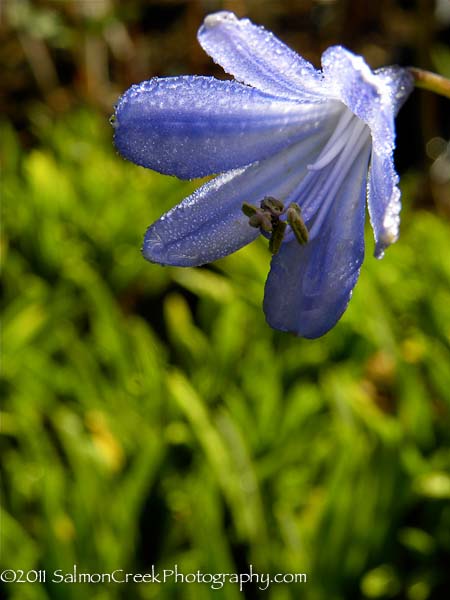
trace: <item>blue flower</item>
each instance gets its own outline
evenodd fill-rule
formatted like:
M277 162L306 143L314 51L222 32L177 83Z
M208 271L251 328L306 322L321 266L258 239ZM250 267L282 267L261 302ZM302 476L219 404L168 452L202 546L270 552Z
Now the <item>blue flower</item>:
M362 58L339 46L330 47L322 56L322 70L317 70L267 31L226 11L207 16L197 36L201 45L236 80L228 81L198 76L156 78L131 87L117 103L114 122L116 147L125 158L145 167L186 179L218 174L148 228L142 252L149 261L167 265L198 266L226 256L254 240L261 232L268 237L274 254L265 289L264 309L269 326L309 338L319 337L333 327L347 307L364 258L364 229L366 197L376 243L375 256L382 257L385 248L398 238L400 195L393 157L395 136L394 117L412 89L412 78L406 70L392 66L372 72Z

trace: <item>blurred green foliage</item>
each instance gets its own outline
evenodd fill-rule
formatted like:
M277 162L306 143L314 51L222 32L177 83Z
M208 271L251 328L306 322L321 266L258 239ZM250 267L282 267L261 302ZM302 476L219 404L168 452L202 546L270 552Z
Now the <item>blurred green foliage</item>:
M164 268L144 262L138 249L146 226L196 186L130 165L115 155L106 122L85 110L57 122L40 121L35 132L42 144L24 156L12 128L3 124L4 308L2 391L5 397L2 416L2 567L72 571L107 572L120 568L132 572L178 567L181 572L247 572L250 562L256 572L307 573L307 584L273 585L263 593L254 585L245 587L245 598L333 600L363 598L443 599L450 546L450 344L450 262L448 256L449 225L432 214L408 211L408 198L416 183L413 176L405 178L402 238L380 263L368 255L347 313L332 332L313 342L269 330L260 307L270 258L263 239L206 269ZM60 585L50 583L3 585L13 600L148 598L240 598L236 584L214 591L207 585Z

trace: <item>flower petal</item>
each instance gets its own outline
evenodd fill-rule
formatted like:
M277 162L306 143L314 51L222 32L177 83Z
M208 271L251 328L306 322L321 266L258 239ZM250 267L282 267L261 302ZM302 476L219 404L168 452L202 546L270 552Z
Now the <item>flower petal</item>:
M346 309L359 274L364 255L364 229L367 165L371 145L367 141L364 148L343 178L327 216L323 222L318 235L314 236L306 245L301 246L295 240L285 243L278 254L272 260L271 270L265 287L264 309L269 325L283 331L289 331L307 338L316 338L327 332L338 320Z
M400 199L400 192L397 186L398 180L393 161L393 151L395 143L395 129L394 118L400 108L413 89L413 78L407 70L393 66L380 69L373 73L361 57L356 56L344 48L337 46L328 49L323 55L322 61L325 78L331 94L340 99L356 115L370 126L373 146L368 193L369 212L376 242L375 257L382 258L386 246L397 240L399 227Z
M330 135L331 128L317 133L270 158L219 176L202 186L180 204L172 209L149 228L144 239L143 254L150 261L168 265L183 266L197 266L214 261L235 251L255 239L259 234L259 230L250 226L247 218L242 212L242 203L246 202L257 206L265 196L273 196L283 201L297 186L306 173L306 166L312 157L316 156L326 137Z
M414 88L414 78L408 70L397 66L388 66L376 70L375 73L378 78L382 79L386 87L392 103L394 114L396 115Z
M392 154L388 155L380 155L373 151L371 162L368 191L368 209L376 243L374 255L378 258L382 258L386 247L398 239L400 220L401 201L400 200L400 191L397 186L399 179L394 167Z
M322 121L332 119L339 108L338 103L333 101L313 104L305 104L276 98L233 81L222 81L209 77L187 77L156 78L131 87L119 100L115 114L115 144L122 156L139 165L182 178L200 177L247 165L257 160L262 160L308 135L322 126Z
M394 118L398 109L412 90L411 79L408 73L399 67L393 67L373 73L362 57L353 54L341 46L334 46L326 50L322 56L322 63L325 79L329 93L343 102L352 112L370 126L374 147L377 153L387 155L391 153L394 147L395 135Z
M204 50L228 73L232 75L238 80L270 94L285 98L307 100L322 99L321 84L321 74L309 63L285 45L271 33L245 19L238 19L233 13L224 11L207 16L198 33L198 39Z

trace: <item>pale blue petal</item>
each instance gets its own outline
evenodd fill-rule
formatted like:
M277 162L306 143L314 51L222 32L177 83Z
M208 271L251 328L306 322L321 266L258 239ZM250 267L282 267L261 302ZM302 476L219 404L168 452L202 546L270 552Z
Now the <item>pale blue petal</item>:
M270 32L246 19L239 19L231 12L220 12L207 16L198 34L199 42L207 53L228 73L234 76L237 80L266 92L280 97L303 100L322 99L323 95L321 87L322 78L320 73L309 63L284 44Z
M222 172L264 159L321 128L324 120L332 119L339 107L337 102L306 104L275 98L254 89L233 81L222 81L208 77L187 77L156 78L132 87L120 98L115 111L115 144L122 156L139 165L182 178L193 178Z
M144 240L143 253L148 260L162 264L180 266L197 266L214 261L235 251L255 239L259 234L259 230L251 227L241 209L243 202L247 202L257 206L265 196L273 196L284 201L298 185L306 173L306 166L311 158L317 155L326 138L330 133L331 127L263 161L219 176L202 186L180 204L169 211L148 229Z
M181 266L199 266L213 261L229 254L254 240L259 234L258 230L248 225L248 219L243 214L241 208L244 201L249 201L255 181L252 175L254 166L234 170L219 176L197 189L194 193L172 209L149 227L146 233L142 250L144 256L147 260L164 265Z
M272 260L271 270L265 287L264 309L268 323L274 328L308 338L315 338L324 334L333 327L346 309L359 274L364 255L364 228L367 168L370 146L367 142L359 157L350 167L331 203L329 212L317 235L302 247L294 240L282 245L280 252Z
M376 76L381 79L387 88L393 108L394 114L396 115L414 88L414 78L408 70L397 66L388 66L375 70Z
M373 151L371 161L368 191L368 206L370 218L376 242L375 251L376 258L382 258L386 247L397 240L399 232L401 203L400 198L400 191L397 186L399 179L394 167L393 159L392 155L379 155Z
M322 57L323 71L328 92L331 96L341 100L353 113L369 125L371 131L374 149L378 154L389 155L394 148L395 136L394 118L399 107L412 90L410 76L400 67L392 67L385 71L377 74L372 72L362 57L357 56L340 46L334 46L326 50Z
M385 248L398 238L400 205L400 192L397 186L398 180L393 161L393 151L395 143L395 126L394 119L398 111L413 89L413 78L408 71L399 67L388 67L372 72L361 57L356 56L344 48L337 46L328 49L323 55L322 61L325 78L330 94L340 99L348 108L368 125L371 131L373 147L368 194L369 211L376 242L375 256L382 257Z

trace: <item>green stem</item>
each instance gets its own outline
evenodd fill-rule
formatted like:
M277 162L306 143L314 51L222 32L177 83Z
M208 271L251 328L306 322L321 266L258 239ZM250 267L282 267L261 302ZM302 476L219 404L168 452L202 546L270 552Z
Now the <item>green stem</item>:
M415 82L415 86L428 90L446 97L450 99L450 80L432 72L413 67L411 67L407 70L413 75Z

